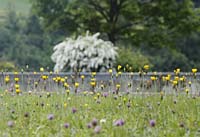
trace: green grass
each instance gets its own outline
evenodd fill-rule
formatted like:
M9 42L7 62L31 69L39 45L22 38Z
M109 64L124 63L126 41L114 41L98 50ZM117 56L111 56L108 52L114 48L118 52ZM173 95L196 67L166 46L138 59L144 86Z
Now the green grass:
M189 95L181 95L177 96L173 95L166 95L162 101L159 94L150 96L145 95L118 95L116 100L115 95L111 94L106 98L102 96L87 94L85 95L81 94L77 95L71 94L70 95L64 94L51 93L50 96L45 93L29 94L25 93L21 95L15 95L13 96L9 93L2 91L0 101L0 136L49 136L47 137L60 136L87 137L91 136L108 137L106 136L113 137L151 136L155 137L162 136L172 137L193 136L200 136L200 97L193 97ZM88 129L86 125L94 118L98 119L98 124L101 128L100 133L95 135L94 128ZM122 119L126 122L123 126L116 126L112 123L118 119ZM49 121L46 117L50 114L54 114L54 119ZM155 127L151 127L149 123L152 119L156 121ZM8 127L7 122L11 121L15 122L13 127ZM67 122L70 124L68 129L64 128L63 124ZM77 109L77 113L72 113L72 107ZM106 123L100 123L100 119L106 119ZM23 116L26 112L30 113L28 117ZM130 108L126 107L129 102L130 104ZM179 126L183 122L183 127ZM67 106L63 106L66 102Z

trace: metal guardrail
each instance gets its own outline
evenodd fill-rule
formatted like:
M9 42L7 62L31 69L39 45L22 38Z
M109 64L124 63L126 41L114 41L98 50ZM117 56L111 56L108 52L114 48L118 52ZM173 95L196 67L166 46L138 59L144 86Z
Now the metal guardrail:
M69 72L54 73L46 72L36 72L38 73L30 72L19 72L16 74L13 72L3 72L1 73L0 74L0 89L8 89L13 88L15 82L14 78L18 77L20 79L18 83L22 89L22 90L27 91L31 90L36 91L34 90L40 91L44 89L48 91L58 91L61 87L63 90L63 88L62 84L55 83L55 81L53 81L53 78L59 76L63 78L67 78L67 83L70 85L74 85L71 83L75 82L79 82L81 86L85 86L83 90L90 90L91 72L90 73L86 73L82 72L77 74ZM132 87L131 89L132 91L136 91L137 87L141 87L141 82L145 85L150 78L151 76L155 76L155 74L158 78L162 78L162 76L166 76L170 73L172 80L174 76L176 76L174 72L159 72L155 73L153 72L149 72L146 74L141 76L140 73L121 73L117 78L116 75L116 71L111 74L107 72L108 73L96 73L95 77L99 85L101 82L99 81L102 81L109 85L111 81L113 82L110 87L108 86L106 90L109 91L107 90L115 89L115 84L117 83L121 83L121 87L122 91L126 91L128 83L132 83ZM184 76L189 80L187 81L193 80L194 76L194 74L190 72L183 72L179 73L179 76ZM5 77L9 75L10 81L10 83L6 85L5 82ZM196 73L196 79L199 84L200 82L200 73ZM44 75L48 76L48 79L44 81L40 76ZM84 82L82 82L81 78L81 74L85 76ZM196 88L195 87L197 86L192 86L192 90L196 92L197 92ZM35 82L39 83L37 89L34 84ZM158 79L157 84L159 85L161 79ZM144 92L145 91L147 89L143 88Z

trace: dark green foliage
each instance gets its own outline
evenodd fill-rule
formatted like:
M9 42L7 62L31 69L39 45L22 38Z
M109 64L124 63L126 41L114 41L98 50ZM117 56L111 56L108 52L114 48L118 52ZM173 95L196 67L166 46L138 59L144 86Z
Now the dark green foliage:
M131 48L127 48L123 47L119 49L119 55L117 59L116 65L115 65L117 69L118 64L119 65L120 65L125 68L126 68L126 71L139 71L139 69L143 68L143 66L147 64L151 64L148 58L143 55L143 54L138 51L135 50Z

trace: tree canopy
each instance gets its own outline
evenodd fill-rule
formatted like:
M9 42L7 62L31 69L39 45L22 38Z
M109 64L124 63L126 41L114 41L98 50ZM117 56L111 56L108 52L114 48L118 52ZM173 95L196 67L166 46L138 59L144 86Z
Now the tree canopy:
M142 44L146 44L150 46L170 46L174 44L177 38L179 38L189 34L199 29L199 9L195 8L194 3L190 0L145 0L77 0L33 0L33 8L36 14L44 19L45 27L52 31L59 30L61 29L70 35L74 34L77 35L88 30L93 33L100 32L102 37L109 40L114 43L122 42L127 41L131 42L134 46L139 46Z

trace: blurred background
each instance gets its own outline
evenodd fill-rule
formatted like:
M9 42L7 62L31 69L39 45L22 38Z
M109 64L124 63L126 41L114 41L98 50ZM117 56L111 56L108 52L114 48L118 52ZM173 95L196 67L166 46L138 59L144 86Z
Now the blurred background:
M125 66L129 65L130 71L137 71L146 64L150 65L152 71L172 71L176 68L181 68L182 71L191 71L193 67L200 69L200 7L200 0L0 0L0 70L4 70L9 71L25 69L28 65L30 71L39 70L40 66L53 71L54 64L51 59L53 52L53 47L57 44L61 42L67 37L75 38L86 33L88 29L92 34L100 32L100 38L107 41L111 41L114 45L119 48L118 52L119 56L114 63L114 67L120 65Z

